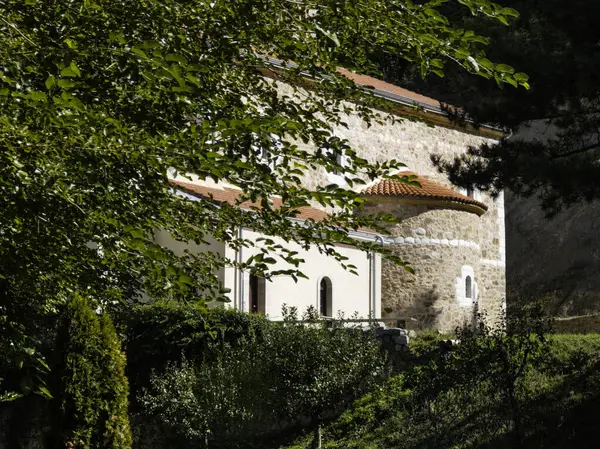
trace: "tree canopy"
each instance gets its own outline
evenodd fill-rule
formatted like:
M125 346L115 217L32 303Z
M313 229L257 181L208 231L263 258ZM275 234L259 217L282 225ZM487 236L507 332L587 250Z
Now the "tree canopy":
M486 145L455 161L440 161L440 166L449 172L452 180L462 185L473 184L479 188L495 191L508 188L519 194L539 196L547 212L551 214L571 204L596 199L600 194L597 180L600 176L600 143L599 120L600 104L599 77L600 51L597 45L597 31L594 18L600 11L600 4L580 0L571 2L508 0L505 4L518 10L521 15L508 30L500 24L482 22L447 11L453 22L480 32L485 30L490 38L490 56L518 67L530 76L531 89L503 89L492 83L481 82L476 78L466 76L450 67L445 78L430 77L424 81L416 75L420 68L379 54L374 54L370 57L385 71L389 79L428 93L449 104L459 107L477 123L490 123L508 129L508 138L495 145Z
M432 71L440 75L449 64L501 83L527 87L527 76L486 58L487 37L454 25L444 16L442 0L413 3L409 0L312 1L308 0L192 0L185 2L170 0L4 0L0 5L0 286L3 347L18 346L29 357L38 343L13 336L40 335L38 324L61 308L75 292L106 307L137 300L143 291L152 299L184 300L197 288L208 298L224 298L215 273L220 266L252 267L265 276L276 274L302 276L298 254L264 238L264 252L240 263L213 253L177 255L154 242L153 232L166 229L176 240L202 242L208 234L234 248L251 243L237 238L236 228L247 227L306 246L313 244L345 263L333 245L340 241L372 250L376 248L349 238L348 229L375 225L375 220L351 214L361 201L357 194L334 185L311 191L302 186L302 175L306 170L340 168L330 155L344 151L351 161L344 169L350 186L390 173L401 164L397 160L371 166L356 155L347 143L332 136L332 126L342 123L341 113L353 109L367 120L377 119L371 108L377 101L335 70L341 65L360 72L373 67L367 55L374 48L415 62L423 76ZM176 173L227 182L243 189L241 200L259 201L261 207L249 213L233 206L191 201L174 193L168 177ZM484 0L459 0L452 3L465 15L508 23L518 12ZM340 208L328 221L299 223L290 220L296 209L313 201ZM295 95L284 95L266 73L296 88ZM269 270L278 257L290 263L290 270ZM275 72L269 65L268 56L281 60L287 69ZM275 209L271 197L280 196L285 206ZM297 89L307 78L313 79L309 90ZM305 150L297 142L310 143L314 151Z

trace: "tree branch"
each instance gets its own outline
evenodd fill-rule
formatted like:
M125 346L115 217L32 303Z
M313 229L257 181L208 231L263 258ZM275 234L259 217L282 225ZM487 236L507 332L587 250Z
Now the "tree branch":
M584 153L591 150L600 148L600 142L599 142L574 150L554 156L550 159L554 160L579 154Z

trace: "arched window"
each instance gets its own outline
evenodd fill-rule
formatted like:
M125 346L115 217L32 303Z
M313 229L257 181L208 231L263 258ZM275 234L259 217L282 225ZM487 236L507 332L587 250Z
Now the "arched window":
M466 276L465 281L465 298L469 299L473 299L473 295L472 280L471 276Z
M249 283L249 308L251 313L265 314L266 304L266 287L264 278L260 278L254 274L250 274Z
M321 316L331 317L333 313L332 304L332 285L331 281L328 277L324 277L320 280L319 289L319 312Z
M460 276L456 278L456 297L458 304L462 307L472 307L478 298L478 292L476 279L473 267L464 264L461 268Z

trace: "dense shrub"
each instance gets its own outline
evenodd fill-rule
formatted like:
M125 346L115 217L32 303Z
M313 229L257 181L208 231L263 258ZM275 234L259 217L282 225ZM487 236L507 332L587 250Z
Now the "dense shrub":
M56 348L56 352L62 356L55 373L59 381L59 390L56 399L60 404L60 423L62 443L69 442L76 448L103 448L126 449L131 446L131 436L127 411L128 405L128 383L125 374L125 359L114 327L109 317L105 314L99 317L90 307L84 298L76 297L70 303L60 323Z
M283 323L261 322L260 332L249 332L234 339L222 338L204 346L210 357L185 358L180 362L170 362L163 373L154 373L150 385L140 397L144 415L167 433L173 444L202 447L207 441L210 447L248 447L263 440L287 433L295 425L305 424L317 429L324 419L341 411L345 403L350 403L384 377L385 359L378 342L371 333L358 329L342 327L329 330L320 323L302 325L291 315Z
M181 363L182 359L199 360L212 357L212 349L215 343L221 341L235 345L237 341L250 335L259 335L266 322L265 318L261 316L238 312L232 309L217 308L209 311L196 305L155 304L134 307L117 317L117 325L125 336L125 346L128 360L127 371L134 399L139 389L149 385L149 377L151 372L161 373L171 362Z
M522 333L516 333L512 332L459 333L462 341L449 351L432 351L431 356L405 374L389 380L381 387L360 399L325 430L326 449L395 448L411 449L424 448L451 449L460 448L516 448L539 449L549 447L560 449L597 447L600 431L597 425L597 408L600 401L600 335L560 335L528 333L531 328L524 328ZM310 440L299 440L293 449L310 448Z

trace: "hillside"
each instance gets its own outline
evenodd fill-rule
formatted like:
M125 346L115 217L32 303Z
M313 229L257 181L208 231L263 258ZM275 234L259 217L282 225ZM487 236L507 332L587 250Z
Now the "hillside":
M353 407L324 429L322 441L325 449L359 449L475 448L479 449L506 448L540 449L544 448L565 449L576 448L581 449L596 448L600 431L597 426L596 410L600 395L599 359L600 339L599 335L579 336L556 335L551 338L550 352L542 362L530 365L524 378L517 383L517 402L511 405L503 400L505 392L499 383L483 378L476 382L458 381L440 385L432 377L425 388L408 388L409 384L417 379L424 380L418 373L410 372L391 379L380 389L369 394L354 403ZM312 437L309 435L284 449L311 449ZM445 358L447 368L454 363L450 358ZM520 430L514 423L520 421ZM454 360L461 358L454 355Z

